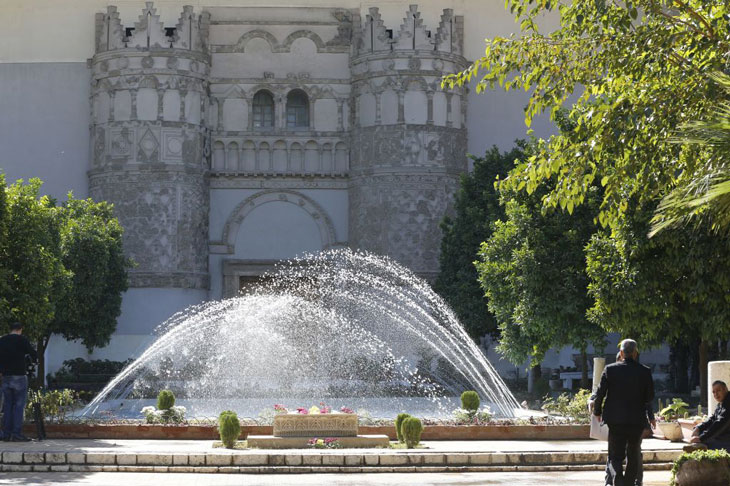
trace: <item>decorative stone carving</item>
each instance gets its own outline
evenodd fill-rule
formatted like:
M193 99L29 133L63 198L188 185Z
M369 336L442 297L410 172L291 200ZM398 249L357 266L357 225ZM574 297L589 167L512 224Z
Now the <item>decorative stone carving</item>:
M273 435L277 437L354 437L358 435L358 416L355 414L333 413L325 414L293 414L279 414L274 417L273 430Z

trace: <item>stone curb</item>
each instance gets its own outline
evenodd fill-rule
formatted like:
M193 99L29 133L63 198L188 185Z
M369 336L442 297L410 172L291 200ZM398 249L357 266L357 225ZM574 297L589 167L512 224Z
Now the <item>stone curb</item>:
M345 473L442 473L455 472L459 473L470 472L537 472L560 471L601 471L605 469L605 464L572 465L509 466L404 466L386 467L382 466L360 467L341 466L337 467L307 467L285 466L252 467L242 466L137 466L72 464L58 465L36 464L0 464L0 471L5 472L102 472L207 473L264 474ZM645 464L645 470L671 470L673 463L661 463Z
M157 453L65 452L56 451L38 452L3 451L1 459L0 470L17 472L60 471L83 472L108 471L246 473L280 472L285 473L332 472L440 472L535 471L597 469L605 467L607 456L606 452L517 452L513 453L491 452L487 453L463 452L438 453L434 452L371 452L361 453L328 451L315 453L285 452L281 451L271 452L215 451L210 453L172 454ZM665 469L682 453L677 450L645 450L643 454L645 467Z

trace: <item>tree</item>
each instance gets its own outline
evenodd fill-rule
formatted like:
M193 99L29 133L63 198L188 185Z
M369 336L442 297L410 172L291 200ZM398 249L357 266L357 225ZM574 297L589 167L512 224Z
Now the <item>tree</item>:
M590 280L589 290L595 301L588 318L608 330L637 339L647 347L664 342L675 343L699 341L700 382L705 400L708 344L730 338L730 273L726 270L730 264L730 239L722 235L713 234L707 224L692 231L684 229L668 229L649 240L647 233L655 205L637 206L632 202L612 231L602 231L594 236L587 247L587 267Z
M63 265L72 275L63 295L58 300L55 314L44 337L46 346L51 334L58 334L69 340L80 340L90 352L95 348L106 346L116 328L117 318L121 312L122 294L128 287L127 269L132 267L132 261L124 255L122 244L123 229L113 214L113 206L106 202L95 203L92 199L77 200L70 193L62 208L61 240Z
M708 74L727 69L730 38L727 1L639 0L625 2L556 0L506 0L520 27L522 35L488 40L484 56L463 72L445 78L444 83L452 86L467 83L482 73L477 85L477 92L500 85L503 89L522 89L532 92L525 113L528 127L534 116L560 107L569 100L570 115L577 123L573 132L559 134L544 142L536 153L522 161L504 182L506 186L534 192L542 182L554 177L556 182L542 200L545 205L565 207L570 212L585 200L593 185L599 182L604 188L598 219L604 225L617 225L630 197L637 198L639 203L649 202L664 195L669 189L687 184L708 159L697 157L699 149L692 145L671 143L676 128L685 122L704 119L717 104L721 92L708 78ZM546 34L541 31L538 20L545 13L559 17L559 27Z
M704 164L700 165L686 184L674 188L661 202L652 220L651 236L667 228L673 228L698 219L700 224L709 223L712 229L730 235L730 104L727 100L730 95L730 77L722 73L715 73L711 77L724 91L726 100L714 107L706 120L700 120L688 123L681 128L676 141L680 143L689 143L696 144L702 149L711 148L715 150L703 150Z
M60 295L64 293L70 277L62 262L61 239L61 223L60 212L51 198L39 195L42 182L38 179L32 179L26 184L21 179L7 188L7 233L3 241L0 267L9 274L8 290L6 296L9 308L9 319L4 323L7 331L8 320L19 321L24 324L24 332L32 342L36 343L39 356L44 352L50 323L54 316L57 301Z
M499 201L499 196L495 186L497 180L505 177L518 158L522 157L525 146L524 141L516 141L516 147L507 152L500 152L496 146L487 151L484 157L479 158L473 157L474 167L472 172L461 176L460 186L455 198L455 215L453 219L446 217L441 225L443 235L439 260L440 264L440 271L433 288L448 302L471 337L478 342L482 336L497 333L497 325L493 315L489 311L483 291L478 281L476 268L474 265L481 243L491 236L493 223L504 218L504 210Z
M10 292L10 272L2 263L6 261L7 239L8 235L7 230L9 215L4 174L0 173L0 324L10 320L10 306L8 301L8 297Z
M7 292L3 294L8 310L3 321L5 325L13 319L24 323L24 332L35 344L40 358L39 377L44 376L44 354L52 335L57 334L69 340L79 340L90 350L107 345L116 327L116 321L121 309L121 295L127 288L127 269L133 264L122 252L122 228L113 216L113 207L107 203L95 203L91 200L75 200L70 193L67 203L59 207L51 198L39 194L42 183L39 179L31 179L26 185L21 179L6 189L3 183L2 197L7 194L7 212L2 211L4 198L0 197L0 235L5 235L0 242L0 276L7 275ZM3 230L5 218L7 229Z
M502 198L506 205L506 220L496 222L492 236L482 244L477 265L479 280L485 291L490 309L499 325L501 337L498 349L511 362L518 364L530 359L533 365L539 363L550 348L571 345L580 350L582 356L583 386L587 386L587 346L592 345L599 350L604 347L605 331L587 319L586 312L592 303L587 293L588 278L585 269L584 247L595 230L594 217L595 206L585 205L575 211L572 216L560 210L543 210L540 192L546 192L547 188L530 195L512 191L502 192ZM598 201L598 190L594 189L589 194L593 201Z

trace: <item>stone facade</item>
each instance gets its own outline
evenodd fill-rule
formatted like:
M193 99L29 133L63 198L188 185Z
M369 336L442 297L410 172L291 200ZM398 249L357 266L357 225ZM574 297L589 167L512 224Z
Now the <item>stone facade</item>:
M165 27L149 1L133 26L122 26L116 6L96 15L96 52L91 62L91 166L88 189L93 198L112 201L125 231L125 246L138 265L132 272L132 287L208 289L213 281L211 298L236 294L238 278L275 261L243 250L249 230L244 229L247 216L263 206L296 212L316 226L314 242L302 250L323 249L346 245L392 256L426 277L434 277L438 268L439 222L449 210L460 172L466 171L465 93L440 89L441 75L466 67L462 54L463 20L447 8L433 31L426 28L416 5L411 5L398 31L387 30L376 7L362 20L359 11L339 8L275 8L271 9L210 7L201 13L186 5L175 27ZM338 234L327 206L316 199L329 190L347 199L347 221ZM220 212L220 222L210 219Z

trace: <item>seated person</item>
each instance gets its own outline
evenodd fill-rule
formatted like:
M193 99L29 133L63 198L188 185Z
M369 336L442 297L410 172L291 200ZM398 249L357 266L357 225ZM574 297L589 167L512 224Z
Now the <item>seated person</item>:
M730 452L730 396L726 383L718 380L712 384L712 391L714 399L719 403L713 415L703 422L695 427L690 445L685 447L685 451L691 451L699 449L724 449Z

